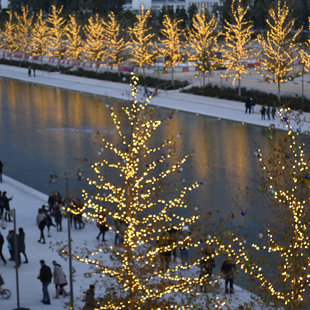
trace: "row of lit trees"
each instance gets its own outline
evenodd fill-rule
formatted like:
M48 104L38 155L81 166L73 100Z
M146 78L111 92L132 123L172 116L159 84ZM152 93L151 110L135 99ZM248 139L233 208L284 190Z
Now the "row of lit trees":
M290 12L286 2L278 1L269 11L269 15L266 21L268 28L266 36L260 35L254 40L253 22L247 19L250 6L243 6L241 0L233 0L231 5L232 21L225 21L224 29L218 31L218 22L214 16L209 19L204 10L200 11L193 17L192 26L186 33L180 27L181 20L165 16L162 25L161 34L157 39L149 26L151 15L149 10L145 11L142 7L140 12L136 16L136 21L133 26L128 28L129 39L126 41L123 36L124 32L112 11L105 20L96 15L90 17L87 24L83 26L79 25L74 15L70 15L67 21L61 16L62 8L58 9L54 6L45 20L41 11L35 20L30 14L27 7L23 7L21 15L9 13L9 18L1 34L1 48L8 51L21 51L28 55L45 55L59 59L65 58L72 60L89 60L97 62L97 69L101 62L112 67L118 66L127 59L139 68L145 73L146 66L154 63L158 57L164 57L164 70L171 69L173 83L173 73L176 66L187 59L203 74L203 82L205 86L205 76L214 69L224 66L226 70L221 77L233 77L233 84L238 81L238 92L241 96L241 83L243 76L249 74L247 64L249 60L255 59L261 64L256 69L265 79L278 85L278 99L280 99L280 85L289 79L295 63L298 58L309 70L309 51L298 44L297 39L301 29L292 35L295 20L290 18Z

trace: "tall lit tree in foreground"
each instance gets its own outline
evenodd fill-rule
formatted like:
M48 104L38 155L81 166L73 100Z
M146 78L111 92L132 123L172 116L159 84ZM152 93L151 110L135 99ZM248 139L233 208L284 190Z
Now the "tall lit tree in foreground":
M115 259L113 263L96 258L102 249L92 253L88 258L77 257L80 261L95 265L99 274L110 277L105 281L110 288L115 286L115 292L101 305L99 309L141 309L145 306L149 309L170 309L174 307L180 309L187 309L188 305L183 304L178 306L174 298L176 293L183 297L189 294L195 294L192 290L193 286L204 280L194 276L190 269L177 264L168 267L169 263L165 259L165 254L178 247L190 247L196 245L189 234L184 235L180 234L180 238L173 241L169 240L169 232L172 228L179 232L186 226L193 224L199 216L187 216L180 211L188 206L184 200L186 194L200 186L199 182L186 186L182 185L183 189L176 188L178 177L175 173L179 173L182 167L192 155L188 155L173 164L174 150L174 139L168 139L154 147L148 145L154 141L153 134L160 125L162 121L154 120L147 105L149 98L143 103L137 102L137 90L138 78L132 75L132 99L131 103L123 107L120 115L111 107L111 116L120 140L114 144L103 139L104 159L91 165L96 177L88 179L89 184L95 186L94 194L83 190L83 196L89 211L83 215L102 223L109 224L109 217L121 221L123 229L115 231L124 239L120 248L110 246L111 253ZM159 263L164 259L164 266ZM112 160L108 160L110 153Z
M267 18L266 22L269 28L265 39L261 36L258 37L258 41L262 48L260 59L261 68L257 68L257 72L270 82L276 83L278 87L278 102L280 102L280 92L281 84L289 80L289 74L293 69L293 65L299 55L295 54L296 43L296 39L302 29L300 29L292 36L292 29L294 28L295 20L290 18L289 13L290 13L288 5L285 1L278 0L275 6L269 10L269 18Z
M181 38L184 32L180 28L179 24L183 21L182 20L178 20L174 18L173 19L166 15L164 16L163 27L161 30L162 38L160 38L160 42L161 42L163 46L160 50L160 55L165 57L164 69L167 71L170 67L171 71L172 85L174 85L174 69L178 64L182 62L182 53L181 49L183 44Z
M218 51L217 44L219 33L216 32L218 22L214 15L208 21L207 19L205 9L195 15L192 20L192 28L189 29L187 38L190 50L188 52L188 58L199 71L203 73L203 86L205 86L205 79L206 73L210 73L215 68L218 61L217 52Z
M145 66L150 64L154 62L155 52L153 38L155 34L150 32L151 28L147 25L151 14L150 10L145 11L142 5L140 14L137 14L136 17L137 21L135 22L133 27L129 27L128 30L130 36L130 40L128 43L128 47L130 50L130 57L129 61L138 65L143 71L143 75L145 75Z
M278 142L274 141L272 136L268 137L272 145L270 153L265 156L259 148L255 154L259 161L263 175L263 186L259 190L266 189L266 196L271 198L271 206L278 222L275 227L268 227L266 237L261 233L257 236L260 240L249 249L245 245L244 240L232 233L232 246L225 247L222 243L222 248L231 255L244 271L258 281L262 290L287 309L307 309L305 296L309 296L310 272L310 260L309 256L310 238L310 161L308 147L303 141L309 141L308 137L302 136L300 127L294 134L288 115L290 109L280 111L280 116L288 129L287 138ZM268 264L275 274L270 277L270 271L266 270L256 262L260 256L268 257ZM255 251L255 256L249 253ZM211 241L215 242L216 238Z
M227 68L225 73L222 75L225 77L233 77L233 86L237 80L238 82L238 93L241 97L241 81L244 74L249 74L247 67L247 61L253 58L253 54L251 45L251 37L253 33L253 22L246 19L246 16L249 10L249 6L243 7L241 0L233 0L231 5L232 23L225 20L224 31L225 44L221 50L223 54L223 65Z

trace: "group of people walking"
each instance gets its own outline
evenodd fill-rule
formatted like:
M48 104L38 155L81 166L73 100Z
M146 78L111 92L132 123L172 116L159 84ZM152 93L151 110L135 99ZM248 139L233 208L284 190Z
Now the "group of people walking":
M261 119L264 120L266 119L266 114L269 121L270 119L271 121L271 116L273 120L275 119L276 111L276 107L274 106L271 107L270 105L262 105L260 112L261 115ZM245 102L245 113L253 114L254 113L254 109L255 103L253 99L254 98L247 98Z

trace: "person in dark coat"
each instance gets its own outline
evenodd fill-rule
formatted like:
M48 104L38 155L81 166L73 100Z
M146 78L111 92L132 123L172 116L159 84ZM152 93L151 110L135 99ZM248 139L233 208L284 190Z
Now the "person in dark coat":
M48 237L50 237L50 227L53 226L56 228L56 226L57 225L53 224L50 212L45 212L45 223L47 227L48 231Z
M0 231L0 257L3 261L5 265L6 263L6 261L4 257L2 252L4 241L3 235L2 235Z
M61 210L59 205L57 204L55 209L54 214L56 226L57 231L62 231L62 215Z
M221 267L221 270L224 276L225 280L225 293L228 293L228 283L230 287L230 292L231 294L234 293L233 285L234 283L234 275L236 268L236 266L231 257L228 257L227 260L224 261Z
M102 236L102 240L103 242L107 241L105 239L105 232L109 230L109 229L106 223L105 217L106 216L101 214L101 218L98 218L97 221L97 227L98 227L100 231L97 237L96 238L98 241L100 237L101 234Z
M25 259L24 263L28 263L28 259L26 254L25 251L25 235L24 231L22 227L20 227L19 230L19 236L18 234L19 238L18 240L19 244L19 249L20 253L22 253Z
M261 119L264 120L265 120L266 109L265 105L263 105L260 112L261 112Z
M50 267L46 265L44 260L40 260L40 263L41 267L39 275L37 278L41 281L42 285L43 296L42 303L45 304L50 304L50 298L48 290L48 286L51 282L52 278L52 273Z
M0 183L4 182L3 181L2 177L3 171L3 164L1 160L0 162Z
M276 109L275 105L274 107L273 105L271 112L271 113L273 120L275 119Z
M40 240L39 238L38 242L41 243L45 244L44 229L46 225L45 218L45 212L41 209L39 209L38 212L38 214L36 218L36 222L38 227L40 231Z
M28 70L28 76L31 77L31 67L29 65Z
M251 113L251 98L247 98L245 102L245 113L249 112L250 115Z
M13 195L11 198L9 198L5 195L7 194L6 191L4 191L1 197L2 203L3 201L4 209L6 210L5 217L5 221L10 222L12 222L10 212L10 207L9 202L13 199Z
M10 255L10 259L8 260L14 261L15 257L14 259L14 245L13 247L14 241L14 230L10 230L8 233L7 237L6 237L8 244L8 248Z
M94 296L95 292L95 287L94 285L90 285L88 290L86 291L85 300L85 304L82 310L94 310L96 306L96 300Z
M270 116L270 105L268 105L266 111L266 113L269 121L271 119Z

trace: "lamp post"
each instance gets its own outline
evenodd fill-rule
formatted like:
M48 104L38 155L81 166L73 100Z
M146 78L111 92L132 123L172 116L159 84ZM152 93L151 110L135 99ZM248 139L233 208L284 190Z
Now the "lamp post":
M66 207L68 238L68 242L69 262L69 273L70 295L70 310L74 310L74 305L73 284L72 263L72 257L71 236L71 228L70 221L71 215L69 203L69 178L72 174L66 169L64 173L62 175L58 175L54 172L50 174L50 179L49 183L56 183L56 179L57 177L61 177L65 178L65 203ZM78 181L82 180L83 172L79 170L77 172L77 179Z

